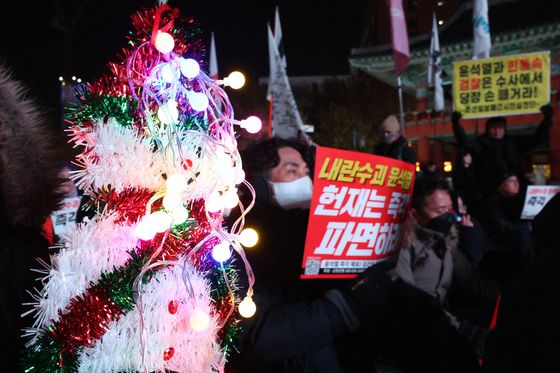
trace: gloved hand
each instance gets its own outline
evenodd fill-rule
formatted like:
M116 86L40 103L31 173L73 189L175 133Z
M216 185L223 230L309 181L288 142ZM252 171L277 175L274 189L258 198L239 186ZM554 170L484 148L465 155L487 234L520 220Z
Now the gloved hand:
M462 118L462 114L458 111L454 111L451 116L452 123L455 124L459 124L460 119Z
M544 122L545 121L552 121L553 113L553 109L552 105L548 104L541 107L540 110L543 115Z
M351 287L340 290L331 290L326 295L327 299L336 304L340 312L344 315L347 320L354 318L359 324L368 323L372 320L379 320L385 309L389 299L389 295L392 279L385 273L395 266L395 262L384 261L373 265L361 274L356 281Z

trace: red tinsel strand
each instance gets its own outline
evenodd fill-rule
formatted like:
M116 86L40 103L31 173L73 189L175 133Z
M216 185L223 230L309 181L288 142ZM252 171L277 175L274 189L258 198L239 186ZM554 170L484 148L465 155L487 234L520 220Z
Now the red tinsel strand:
M109 329L109 323L119 319L122 314L122 309L109 299L105 290L98 286L93 286L83 294L73 298L68 306L63 310L59 310L59 321L55 322L50 330L53 337L62 347L63 353L74 354L82 347L93 347L96 341L100 339Z
M118 214L118 218L116 219L116 223L127 223L131 224L136 222L142 216L146 213L146 207L148 202L153 195L153 192L147 189L125 188L122 192L118 193L111 187L95 190L91 195L91 203L93 206L104 205L108 211L113 211ZM161 208L161 200L157 200L152 206L152 210L157 210Z

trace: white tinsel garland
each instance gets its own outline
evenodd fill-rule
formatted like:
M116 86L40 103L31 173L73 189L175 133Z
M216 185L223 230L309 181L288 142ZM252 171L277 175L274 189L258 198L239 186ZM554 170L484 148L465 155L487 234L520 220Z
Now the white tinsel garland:
M216 361L220 361L220 347L216 339L216 334L219 328L214 317L207 328L201 331L193 330L188 321L195 307L208 314L212 314L212 302L210 298L210 285L200 273L191 268L186 271L196 299L191 299L183 282L181 265L176 265L159 271L142 289L142 313L146 344L146 352L144 358L144 366L151 372L162 372L166 369L178 372L204 373L217 371L217 366L209 370ZM80 373L117 371L128 372L145 371L142 362L141 345L140 341L142 330L138 327L141 322L138 306L119 320L110 324L109 330L94 347L84 349L80 355ZM164 358L165 350L173 347L174 352L167 362ZM175 301L178 307L174 314L169 311L169 303Z

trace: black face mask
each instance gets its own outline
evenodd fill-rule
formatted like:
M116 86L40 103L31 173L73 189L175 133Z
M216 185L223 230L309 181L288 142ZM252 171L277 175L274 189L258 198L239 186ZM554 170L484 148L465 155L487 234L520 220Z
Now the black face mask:
M453 224L457 222L457 215L450 213L445 213L440 215L435 218L431 219L426 226L427 229L433 230L443 234L443 235L447 235L453 225Z

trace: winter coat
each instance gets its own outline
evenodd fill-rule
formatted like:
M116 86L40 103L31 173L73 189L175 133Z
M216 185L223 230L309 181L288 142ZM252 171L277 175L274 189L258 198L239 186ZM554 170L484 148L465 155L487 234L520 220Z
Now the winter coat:
M452 284L465 287L473 278L474 270L465 253L474 249L461 246L461 236L471 235L476 232L469 228L453 226L447 235L422 227L415 223L411 223L411 232L406 244L400 251L396 267L393 274L408 283L435 297L444 305L447 300L447 296ZM478 241L471 239L464 239L463 246Z
M60 196L54 190L59 183L54 139L43 120L44 114L38 111L31 100L27 99L21 85L13 80L6 68L0 67L0 316L0 330L2 330L3 347L0 351L0 360L4 372L20 372L19 363L24 345L22 330L32 326L31 317L20 317L24 312L31 310L32 306L23 306L23 303L31 302L32 298L28 292L33 292L33 288L39 289L42 283L35 279L42 276L30 270L42 267L37 261L37 257L48 263L48 244L41 234L41 225L51 212L56 210Z
M544 141L552 124L551 120L545 118L540 124L533 134L529 136L519 136L511 137L506 134L502 139L498 140L492 138L486 133L474 139L469 138L457 119L453 123L453 130L459 146L467 150L473 157L473 164L479 189L483 195L488 195L495 191L502 175L507 172L517 175L522 184L526 184L521 157L522 154L532 149Z
M374 150L374 154L383 156L404 161L412 164L416 164L416 156L414 150L409 147L406 138L401 136L393 142L389 144L383 143L378 144Z

